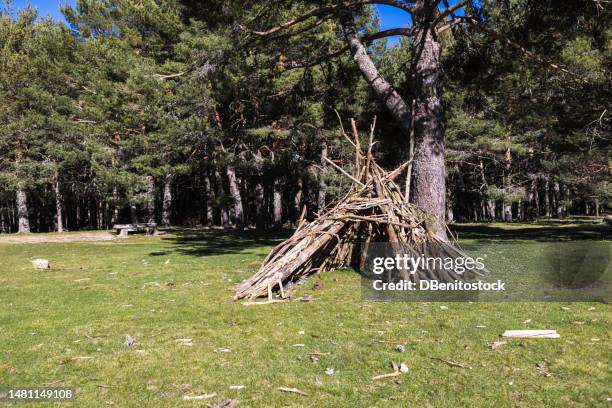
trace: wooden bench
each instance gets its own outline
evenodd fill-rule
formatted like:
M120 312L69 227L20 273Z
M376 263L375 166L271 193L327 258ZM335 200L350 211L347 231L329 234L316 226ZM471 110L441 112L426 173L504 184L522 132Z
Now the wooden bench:
M154 235L157 231L157 223L136 223L134 224L117 224L113 225L113 229L117 230L117 235L121 237L127 237L129 232L143 232L149 235Z

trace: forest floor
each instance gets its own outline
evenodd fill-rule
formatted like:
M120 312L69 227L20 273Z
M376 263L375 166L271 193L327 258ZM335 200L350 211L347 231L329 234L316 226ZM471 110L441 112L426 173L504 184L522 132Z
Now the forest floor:
M241 406L344 407L387 406L441 407L606 406L611 399L610 305L603 303L504 302L490 303L372 303L361 300L360 276L351 269L320 273L298 289L297 295L311 294L315 300L249 307L230 301L231 287L254 272L272 246L292 232L286 230L271 237L249 232L242 233L177 229L156 237L134 236L121 240L0 245L0 387L67 387L76 389L78 406L95 407L189 406L235 398ZM590 223L548 222L540 224L465 224L454 227L461 242L494 241L511 246L523 269L534 270L538 247L553 239L605 240L612 248L610 228ZM561 339L500 339L504 329L557 329ZM407 364L409 372L399 377L372 380L372 376L391 372L390 361ZM30 260L35 258L47 258L53 267L48 270L32 270ZM297 388L308 395L278 391L279 387ZM136 341L131 347L123 346L127 333ZM206 400L185 401L185 397L208 395ZM394 350L397 343L405 345L405 353ZM462 367L449 365L443 361L459 363Z

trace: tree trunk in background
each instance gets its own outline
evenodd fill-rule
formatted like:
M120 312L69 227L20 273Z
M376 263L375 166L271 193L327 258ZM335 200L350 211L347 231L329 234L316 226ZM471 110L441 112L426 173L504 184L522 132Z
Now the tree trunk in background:
M532 181L531 190L531 198L530 202L531 208L531 217L536 220L538 216L539 218L540 212L540 208L538 188L537 177L534 177Z
M560 185L556 180L553 184L554 208L555 210L554 215L559 218L563 218L563 209L561 203L562 201Z
M164 179L164 188L162 204L162 225L167 227L171 225L171 220L172 198L172 187L173 177L171 174L167 174Z
M454 215L451 196L450 190L447 195L446 202L445 222L448 223L453 223L454 221ZM475 209L474 212L475 222L477 219L477 213ZM473 207L476 208L476 206Z
M147 176L147 222L151 223L155 222L155 184L155 180L153 176Z
M220 209L221 213L221 223L224 229L228 229L230 225L229 213L228 208L225 202L225 199L227 195L223 184L223 180L218 170L215 169L214 174L216 179L217 193L217 197L221 198L222 204Z
M280 180L279 178L276 178L274 182L273 189L273 220L275 228L282 228L282 194Z
M436 18L438 1L432 0L416 0L414 7L413 20L412 63L414 75L415 108L414 127L415 136L414 177L414 203L419 207L433 214L436 218L436 233L440 238L447 239L445 223L446 197L446 182L444 152L444 108L442 98L442 72L440 64L440 44L431 25Z
M119 216L118 199L118 192L116 187L114 187L113 190L112 194L113 198L113 214L111 218L111 223L114 224L118 223Z
M567 185L559 183L559 198L557 203L558 207L558 213L560 218L564 218L566 217L568 213L568 209L565 204L564 201L566 201L570 202L569 197L570 195L569 188Z
M319 179L319 185L317 201L318 211L321 214L326 204L326 191L327 187L325 179L327 168L327 164L328 146L326 140L321 141L321 159L320 163L322 168Z
M298 178L296 184L297 184L296 189L296 191L293 200L294 212L295 216L294 221L296 223L299 218L301 210L301 206L303 191L303 182L302 178Z
M240 229L244 227L244 214L242 200L239 187L236 178L235 169L231 166L228 165L226 169L227 178L229 182L230 194L233 200L234 216L234 221L236 228Z
M549 176L545 176L544 195L545 216L550 218L551 214L550 191L550 178Z
M511 152L508 146L505 153L505 170L503 179L504 191L505 194L502 205L503 217L504 221L509 222L513 222L512 209L512 202L508 202L507 196L511 191L511 173L510 175L512 159Z
M130 215L131 223L133 224L138 223L137 208L135 203L134 202L130 202L129 205Z
M16 202L18 221L18 233L30 233L30 228L28 215L27 194L19 182L17 186L16 197Z
M599 201L596 197L595 202L595 216L599 217Z
M482 184L481 193L481 198L483 201L483 218L487 220L491 221L495 219L495 202L488 198L488 185L484 169L484 163L481 157L479 160L479 168L481 179Z
M266 217L265 195L265 191L261 180L262 174L262 163L263 159L260 151L259 150L254 153L254 158L256 173L255 195L256 213L256 229L261 230L265 229L267 216Z
M59 177L57 170L56 170L54 178L54 191L55 195L56 213L56 229L58 233L63 233L62 202L63 201L60 188Z
M204 178L205 191L206 199L206 226L214 226L213 209L213 199L214 195L211 187L211 183L209 174L207 173Z

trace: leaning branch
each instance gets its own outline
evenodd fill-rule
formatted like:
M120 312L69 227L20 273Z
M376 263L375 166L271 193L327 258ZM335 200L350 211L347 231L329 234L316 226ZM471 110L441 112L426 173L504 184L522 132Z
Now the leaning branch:
M443 21L446 17L450 15L454 17L454 13L455 11L471 2L471 0L463 0L452 6L448 7L448 2L446 1L444 2L447 7L444 11L443 10L434 21L434 26Z
M378 98L382 101L392 114L400 123L404 129L408 129L411 122L411 118L410 110L403 99L390 83L384 79L367 53L367 49L363 43L356 27L352 11L349 7L344 7L339 10L339 19L353 58L362 74L367 81Z
M365 42L369 42L386 37L398 35L403 36L410 36L412 31L408 28L396 28L394 29L390 29L381 31L373 34L367 35L361 35L361 41Z

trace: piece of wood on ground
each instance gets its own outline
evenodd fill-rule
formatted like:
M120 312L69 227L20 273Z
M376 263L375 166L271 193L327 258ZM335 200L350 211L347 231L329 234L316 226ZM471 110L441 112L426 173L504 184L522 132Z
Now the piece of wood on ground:
M272 300L262 301L248 301L241 303L246 306L265 305L273 304L278 303L285 303L290 302L290 299L270 299Z
M215 393L211 393L213 394L195 395L191 396L189 395L185 395L183 396L183 400L188 401L194 400L192 401L205 400L210 399L215 397L218 395Z
M554 330L506 330L502 335L502 337L515 338L560 338L560 335Z
M431 359L442 362L443 363L451 367L456 368L461 368L465 369L466 368L471 369L471 367L467 366L464 364L457 362L440 358L438 357L432 357Z
M307 393L296 388L282 387L278 387L277 390L284 392L290 393L294 393L300 395L305 396L309 395Z

